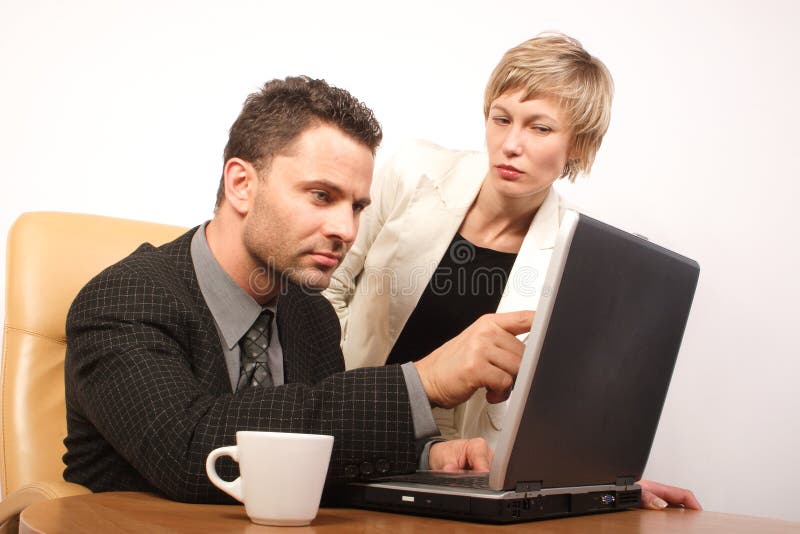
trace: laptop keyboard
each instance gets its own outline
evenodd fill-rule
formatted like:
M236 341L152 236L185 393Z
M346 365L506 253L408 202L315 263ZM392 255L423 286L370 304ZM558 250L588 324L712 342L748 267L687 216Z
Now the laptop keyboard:
M489 479L487 473L474 475L458 474L451 474L440 472L427 472L423 471L412 474L392 476L381 481L404 482L424 484L476 489L489 489Z

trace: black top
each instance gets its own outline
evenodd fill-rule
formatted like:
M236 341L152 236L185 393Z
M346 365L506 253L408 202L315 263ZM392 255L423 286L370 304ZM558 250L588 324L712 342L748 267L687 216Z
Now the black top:
M386 364L399 364L420 359L460 333L482 315L495 312L501 297L517 254L502 252L476 246L456 232L420 300L405 325L387 360Z

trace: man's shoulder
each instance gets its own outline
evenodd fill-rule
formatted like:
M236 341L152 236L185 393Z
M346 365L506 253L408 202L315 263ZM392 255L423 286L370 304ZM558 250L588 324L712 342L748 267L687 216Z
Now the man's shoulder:
M143 243L127 256L106 268L90 280L79 292L73 304L90 299L107 298L122 299L141 294L142 288L151 288L154 296L185 284L187 277L192 276L193 267L190 252L191 237L196 229L192 229L176 239L160 246L155 246L148 242Z
M101 274L105 273L112 274L124 271L131 272L136 272L144 274L151 273L157 273L164 274L186 265L191 265L191 257L190 250L191 240L197 228L193 228L174 240L159 246L155 246L148 242L144 242L127 256L104 270Z

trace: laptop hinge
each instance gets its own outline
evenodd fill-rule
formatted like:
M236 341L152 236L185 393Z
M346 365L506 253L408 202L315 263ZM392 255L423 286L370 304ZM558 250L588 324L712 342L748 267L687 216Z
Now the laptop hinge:
M538 491L542 490L542 481L527 481L523 482L519 482L516 484L515 491L519 493Z
M616 481L616 485L619 486L629 486L634 484L635 482L635 477L627 475L628 476L617 476Z

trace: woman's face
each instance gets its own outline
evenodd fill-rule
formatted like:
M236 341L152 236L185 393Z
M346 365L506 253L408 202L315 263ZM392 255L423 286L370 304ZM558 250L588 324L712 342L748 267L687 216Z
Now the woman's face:
M490 165L488 178L500 194L514 198L534 197L542 202L553 182L560 177L570 155L571 143L571 129L564 112L553 98L539 98L523 101L523 91L505 92L492 102L486 124L486 139Z

